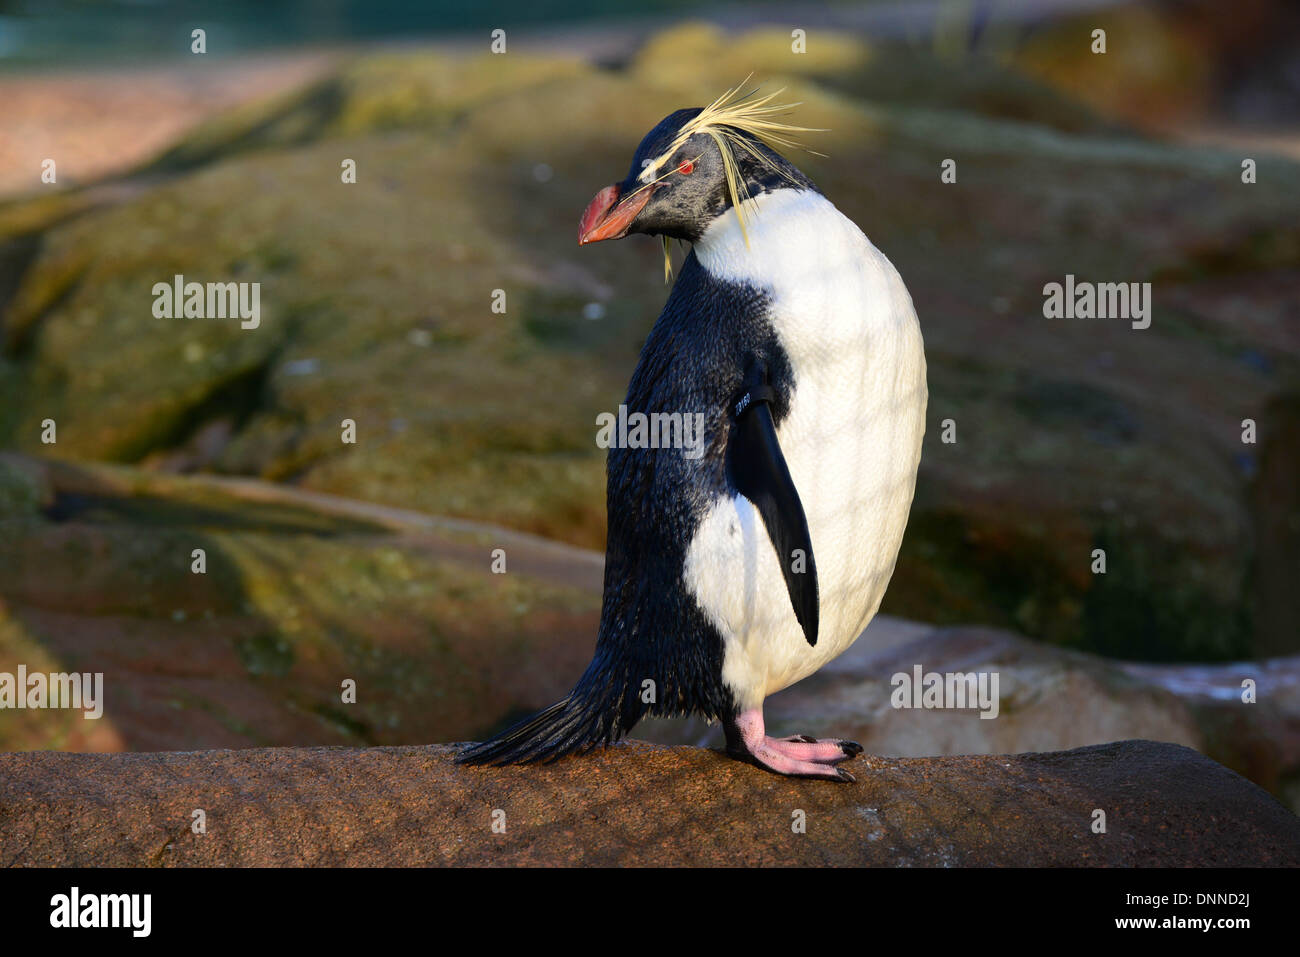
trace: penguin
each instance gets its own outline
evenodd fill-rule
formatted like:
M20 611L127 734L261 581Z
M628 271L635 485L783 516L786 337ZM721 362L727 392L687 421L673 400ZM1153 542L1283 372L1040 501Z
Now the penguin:
M809 130L775 119L789 109L737 86L704 108L681 109L664 118L640 141L625 179L599 191L580 218L580 246L642 233L690 245L661 314L648 334L626 393L628 412L703 414L702 450L611 447L607 461L608 528L601 617L594 658L568 695L547 709L458 754L460 763L493 765L550 761L613 743L645 717L699 715L723 725L728 754L778 774L853 782L843 762L864 750L849 740L767 735L762 711L765 698L814 673L849 647L875 615L892 575L912 502L924 434L927 392L923 339L910 295L895 267L807 176L776 150L802 146L794 137Z

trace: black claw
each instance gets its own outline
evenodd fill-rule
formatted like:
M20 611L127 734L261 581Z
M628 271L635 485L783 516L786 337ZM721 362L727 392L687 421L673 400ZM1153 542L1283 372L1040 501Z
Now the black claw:
M837 771L839 780L846 783L856 783L856 778L849 772L842 768L838 768Z
M794 735L791 740L803 743L816 743L818 739L805 734Z
M861 745L855 742L846 740L839 743L845 755L851 758L863 753L864 749Z

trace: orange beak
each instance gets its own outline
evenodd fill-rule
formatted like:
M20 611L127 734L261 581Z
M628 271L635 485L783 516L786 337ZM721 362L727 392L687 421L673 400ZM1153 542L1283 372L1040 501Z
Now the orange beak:
M635 192L623 203L619 204L620 190L618 185L610 185L600 191L588 205L581 219L579 229L579 244L584 245L593 242L624 237L632 222L649 200L652 189L641 189Z

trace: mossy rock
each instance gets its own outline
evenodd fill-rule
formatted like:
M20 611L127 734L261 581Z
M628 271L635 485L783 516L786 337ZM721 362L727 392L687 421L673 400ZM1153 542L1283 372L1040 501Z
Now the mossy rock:
M52 494L42 475L36 470L0 454L0 523L34 517L52 501Z
M360 58L310 90L221 119L185 140L150 173L172 173L122 202L58 220L38 233L1 319L0 440L30 452L125 462L188 461L187 467L248 474L428 512L488 520L598 548L604 540L604 454L594 443L596 414L618 406L641 344L665 298L658 245L642 238L576 250L578 214L599 187L621 178L643 133L674 108L705 104L753 70L781 75L816 151L795 159L896 264L913 294L926 340L932 401L918 499L887 609L916 618L1002 623L1061 644L1139 649L1155 657L1233 654L1251 645L1252 530L1269 521L1268 505L1250 501L1253 456L1239 441L1239 422L1300 388L1300 360L1290 342L1289 258L1300 245L1300 195L1270 186L1298 177L1296 164L1268 159L1258 186L1241 185L1239 156L1150 141L1056 109L1054 98L1008 68L981 62L976 90L910 94L901 79L874 98L870 71L904 63L900 76L944 73L948 62L810 33L807 56L792 55L781 31L734 37L692 27L659 38L622 70L522 57L456 59L419 52ZM1153 281L1156 299L1152 328L1138 332L1124 322L1044 320L1041 288L1069 273L1090 280ZM223 320L160 320L151 315L151 286L176 275L262 283L262 324L253 331ZM1105 539L1123 579L1092 580L1087 554ZM1145 620L1122 612L1140 593L1163 607ZM58 421L58 446L39 442L44 418ZM705 52L704 73L681 70L681 57ZM340 182L342 159L357 161L357 183ZM957 183L940 182L943 159L957 160ZM940 442L944 419L957 422L958 442ZM356 423L357 443L341 441L346 419ZM505 313L491 310L496 289L507 293Z
M486 54L475 57L432 55L422 52L380 54L362 57L308 88L242 107L207 122L158 157L150 166L156 170L190 169L241 152L292 147L325 139L402 129L445 130L473 108L490 105L492 99L519 89L587 75L591 68L576 60L536 57L512 53L509 57Z
M1006 56L1009 63L1077 101L1085 103L1099 115L1140 128L1172 126L1202 116L1214 95L1217 65L1213 50L1214 38L1203 34L1195 22L1199 17L1182 15L1174 8L1163 10L1146 5L1131 4L1054 21L1032 32ZM1094 52L1096 29L1105 31L1105 52Z

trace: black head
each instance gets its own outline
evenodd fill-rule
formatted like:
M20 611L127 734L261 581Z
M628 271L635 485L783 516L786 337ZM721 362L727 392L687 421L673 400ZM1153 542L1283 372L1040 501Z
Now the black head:
M699 123L703 108L683 109L670 114L645 136L636 152L625 180L601 190L588 206L580 222L579 244L620 238L632 232L656 235L696 242L714 220L744 198L781 188L815 188L803 173L750 132L732 125ZM724 148L734 162L736 191L728 183Z

